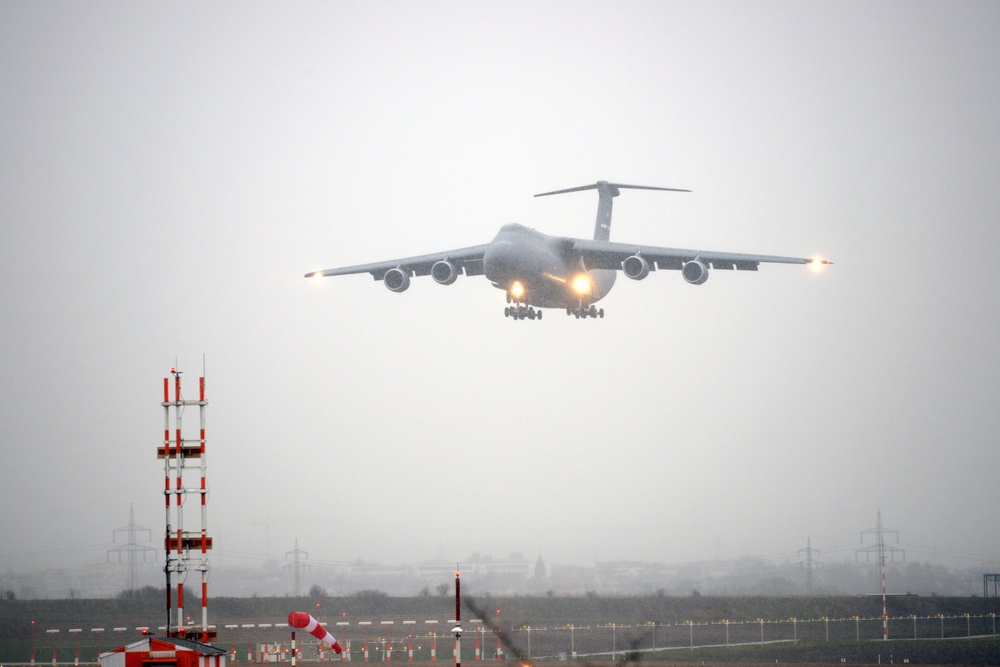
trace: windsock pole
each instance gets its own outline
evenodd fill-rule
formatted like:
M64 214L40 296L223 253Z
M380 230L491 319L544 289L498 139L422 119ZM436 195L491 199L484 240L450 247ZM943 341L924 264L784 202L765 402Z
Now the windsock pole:
M461 667L461 634L462 632L460 620L461 605L460 586L460 572L456 568L456 577L455 581L456 599L455 626L453 630L455 637L455 661L456 667Z

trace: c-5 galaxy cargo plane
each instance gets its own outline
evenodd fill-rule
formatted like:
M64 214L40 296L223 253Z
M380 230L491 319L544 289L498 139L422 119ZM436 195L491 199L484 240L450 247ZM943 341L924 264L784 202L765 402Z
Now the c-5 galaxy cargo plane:
M506 291L508 305L503 314L516 320L542 318L543 308L560 308L579 319L603 317L605 312L594 305L610 292L619 271L632 280L643 280L653 270L678 270L685 281L699 286L708 279L709 269L755 271L760 263L831 264L826 260L668 248L613 242L609 241L613 201L623 189L632 189L689 192L681 189L619 184L599 181L593 184L534 195L544 196L597 189L599 200L593 240L548 235L517 224L505 224L490 243L425 255L311 272L306 277L332 276L369 273L393 292L403 292L408 288L412 277L430 275L437 284L450 285L460 276L484 276L497 288Z

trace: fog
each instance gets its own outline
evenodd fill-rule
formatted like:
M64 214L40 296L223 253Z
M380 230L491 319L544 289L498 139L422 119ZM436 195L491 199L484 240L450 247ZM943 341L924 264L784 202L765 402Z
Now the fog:
M849 559L880 513L909 559L992 572L1000 565L997 508L1000 278L989 256L1000 244L1000 5L988 2L548 2L8 3L0 4L0 313L0 418L5 472L0 490L0 573L103 564L131 509L157 542L164 528L161 383L176 364L189 396L207 376L208 512L215 585L228 567L257 568L300 546L314 563L466 561L474 554L580 565L619 560L671 563L748 557L795 562L806 546ZM479 276L443 288L424 277L396 295L366 275L306 281L306 271L487 243L506 222L579 238L591 235L598 196L590 191L534 200L532 194L601 180L690 189L691 193L626 191L616 200L612 240L685 248L831 258L836 264L818 273L798 266L762 265L758 273L716 271L697 288L667 270L619 284L603 302L605 319L579 321L552 310L541 322L504 319L504 295Z

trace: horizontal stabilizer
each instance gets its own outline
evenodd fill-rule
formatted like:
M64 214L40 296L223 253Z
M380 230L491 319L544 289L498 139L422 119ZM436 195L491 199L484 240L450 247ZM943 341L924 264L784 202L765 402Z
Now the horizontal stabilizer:
M610 237L610 228L613 204L613 199L620 195L620 189L631 189L665 191L690 192L690 190L649 186L618 184L605 181L598 181L597 183L549 192L536 194L537 197L596 189L599 194L599 201L594 236L594 240L603 241L608 241Z
M618 189L630 189L653 190L665 191L690 192L690 190L684 189L670 188L650 186L632 185L612 183L604 181L599 181L597 183L533 195L537 197L575 192L594 189L607 188L613 192L612 196L618 196Z

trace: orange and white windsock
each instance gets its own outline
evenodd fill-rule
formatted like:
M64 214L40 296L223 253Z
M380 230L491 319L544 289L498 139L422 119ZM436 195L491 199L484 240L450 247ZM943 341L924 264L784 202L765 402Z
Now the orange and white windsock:
M341 654L342 650L335 638L313 617L309 614L305 612L291 612L288 618L288 622L291 627L304 630L308 632L319 640L331 646L336 654Z

